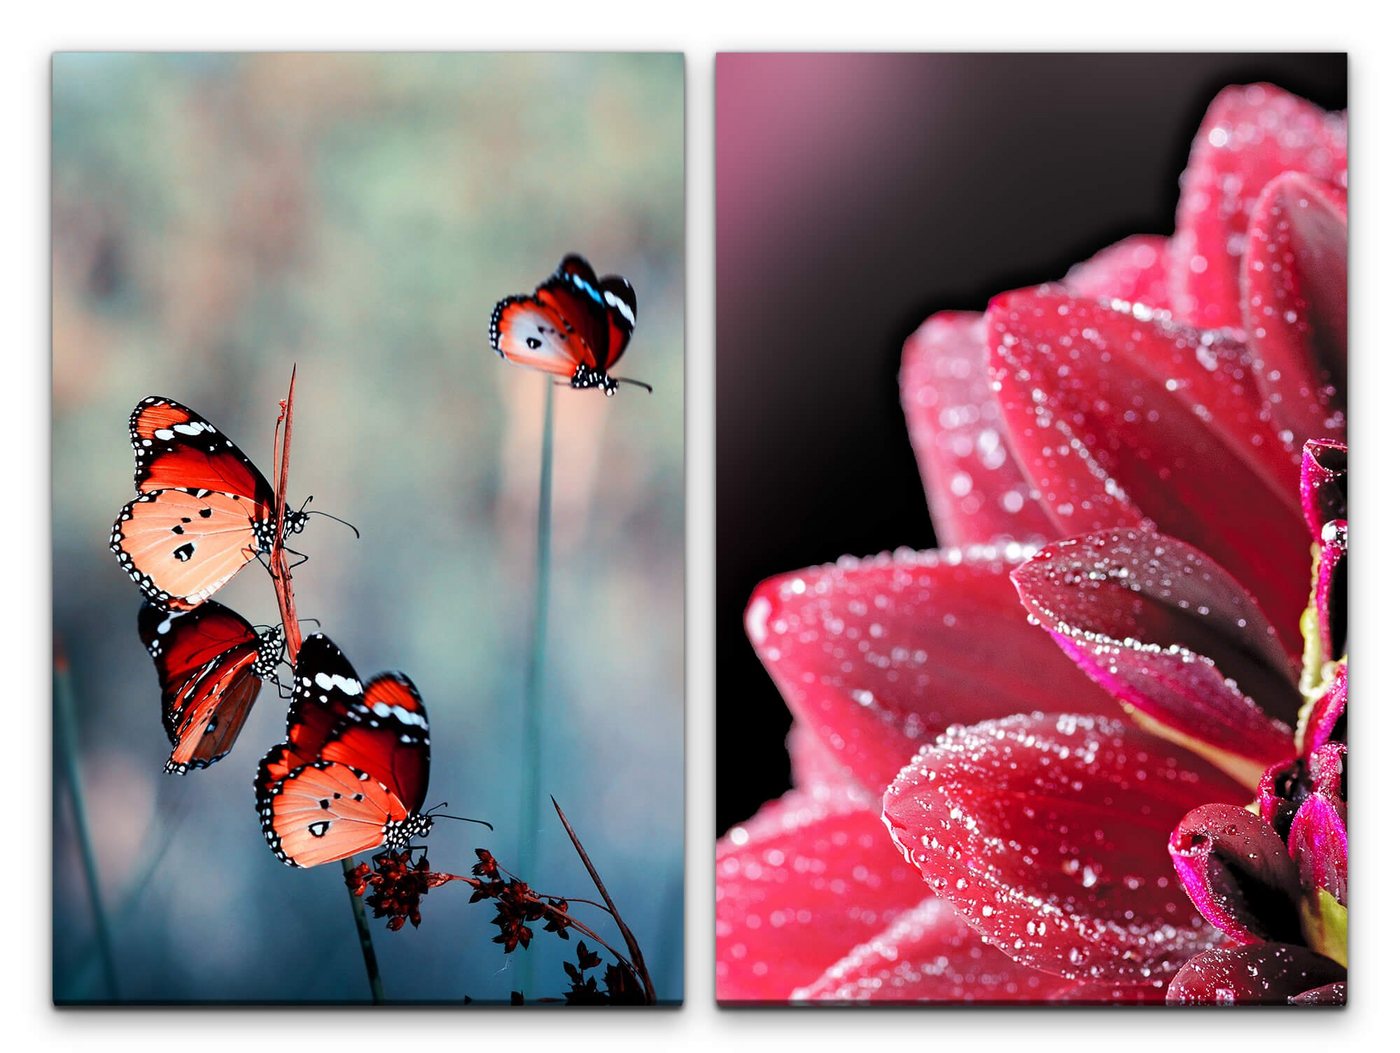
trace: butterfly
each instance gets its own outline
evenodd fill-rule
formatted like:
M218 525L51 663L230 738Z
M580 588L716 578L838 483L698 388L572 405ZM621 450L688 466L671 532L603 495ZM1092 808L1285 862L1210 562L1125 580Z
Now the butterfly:
M311 867L382 847L405 849L412 838L428 834L434 819L420 813L427 789L429 766L428 720L420 695L408 677L396 672L382 673L363 685L349 661L330 639L319 633L306 638L297 657L286 741L270 750L262 761L255 784L257 807L265 839L278 859L293 867Z
M169 398L151 395L137 405L130 416L130 436L135 455L135 482L139 497L123 507L113 526L110 545L123 568L152 603L168 610L190 610L203 602L255 557L270 552L277 534L275 494L266 479L236 445L203 417ZM282 525L283 538L303 530L309 513L288 509Z
M177 774L209 766L228 753L241 730L265 680L276 682L275 671L284 654L284 637L280 625L259 632L236 612L212 600L188 612L170 612L146 602L138 614L138 633L154 662L162 690L162 719L172 750L164 771Z
M614 275L599 280L589 263L577 254L564 257L555 273L528 296L511 296L500 301L494 308L489 329L492 348L506 360L568 378L570 386L577 389L601 387L607 396L614 395L620 382L652 390L649 385L627 378L614 378L608 374L625 351L635 326L638 301L628 279Z

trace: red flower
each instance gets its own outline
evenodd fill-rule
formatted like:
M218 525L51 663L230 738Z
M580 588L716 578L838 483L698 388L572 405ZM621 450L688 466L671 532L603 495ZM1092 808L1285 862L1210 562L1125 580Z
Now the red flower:
M1303 510L1297 500L1305 440L1345 438L1345 121L1265 85L1226 90L1211 107L1193 148L1174 236L1129 238L1050 285L997 297L985 315L937 314L907 341L900 388L942 550L853 560L770 579L757 588L745 618L751 639L796 719L790 743L796 788L719 842L717 992L721 1001L846 999L943 1000L1164 1000L1223 983L1236 1002L1307 993L1307 1002L1340 998L1344 971L1287 921L1313 887L1335 886L1345 867L1344 809L1315 787L1328 753L1294 748L1300 706L1311 704L1302 735L1312 741L1341 708L1327 702L1346 639L1326 592L1346 549L1320 537L1338 533L1335 477L1317 485ZM1289 829L1245 897L1214 879L1234 866L1237 834L1215 837L1223 809L1249 805L1261 780L1291 774L1310 791L1273 793ZM1179 824L1194 815L1208 842L1207 881L1184 887L1168 843L1194 851ZM1298 617L1309 607L1313 540L1318 540L1318 590L1305 648ZM1237 948L1246 916L1263 936ZM1340 447L1309 446L1313 467ZM1232 907L1212 914L1207 886Z
M1313 598L1304 619L1307 640L1301 685L1305 701L1300 711L1296 755L1274 763L1263 773L1251 809L1212 804L1194 809L1180 821L1168 846L1183 886L1204 917L1240 947L1210 951L1191 959L1172 981L1167 1000L1186 1003L1238 1001L1343 1004L1346 998L1348 849L1345 771L1347 678L1345 603L1336 601L1344 590L1346 559L1345 445L1309 442L1304 455L1302 496L1316 551Z
M387 928L397 932L408 921L416 928L421 924L420 902L427 891L451 879L449 875L431 872L426 855L420 857L416 865L412 861L412 850L397 852L389 850L374 857L374 869L362 862L344 876L352 895L364 897L375 918L388 917Z

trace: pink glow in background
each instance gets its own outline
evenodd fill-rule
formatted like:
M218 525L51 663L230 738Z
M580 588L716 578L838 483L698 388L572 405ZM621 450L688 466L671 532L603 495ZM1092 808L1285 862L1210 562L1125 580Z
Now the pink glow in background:
M789 786L784 738L790 717L742 631L743 608L754 587L767 576L851 554L864 555L905 545L924 549L936 543L898 400L898 360L903 340L935 310L981 310L995 293L1055 278L1096 250L1130 234L1169 232L1190 140L1211 97L1226 84L1268 80L1333 110L1347 106L1345 55L1119 54L721 54L716 66L717 298L717 654L719 833Z

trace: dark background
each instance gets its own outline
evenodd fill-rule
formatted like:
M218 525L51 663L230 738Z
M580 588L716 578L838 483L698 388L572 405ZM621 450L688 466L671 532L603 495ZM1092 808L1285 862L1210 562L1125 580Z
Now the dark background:
M1131 233L1170 233L1190 142L1213 95L1223 86L1267 80L1332 110L1346 108L1346 55L840 55L729 54L717 59L717 608L718 832L723 832L791 785L784 745L790 715L744 636L742 614L754 586L770 575L837 558L936 544L898 398L898 363L903 340L930 314L945 309L983 310L992 294L1062 276L1071 265Z

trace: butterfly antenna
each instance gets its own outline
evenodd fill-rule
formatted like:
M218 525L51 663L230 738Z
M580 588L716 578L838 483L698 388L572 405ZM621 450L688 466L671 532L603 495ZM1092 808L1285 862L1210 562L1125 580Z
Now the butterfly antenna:
M490 823L484 820L456 816L444 813L436 813L438 809L448 806L446 801L430 809L424 814L437 818L446 818L483 825L494 831L494 826Z
M317 618L309 617L298 618L298 623L307 622L314 623L317 628L321 628L322 623Z
M316 515L331 519L350 528L358 540L361 536L357 528L351 523L334 515L316 510L311 510L304 513L306 516ZM309 503L310 498L306 499Z
M460 817L444 813L439 813L432 818L447 818L482 825L489 829L494 831L494 827L490 822L476 818Z
M634 379L622 377L615 378L618 383L630 384L644 389L649 393L653 393L653 389L651 385L645 383Z

